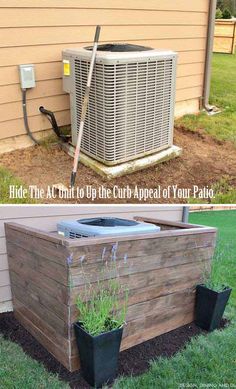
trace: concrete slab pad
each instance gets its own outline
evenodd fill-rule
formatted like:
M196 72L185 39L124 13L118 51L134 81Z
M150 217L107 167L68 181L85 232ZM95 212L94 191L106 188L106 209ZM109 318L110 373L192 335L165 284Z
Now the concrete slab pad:
M80 162L89 167L101 176L105 177L110 180L118 177L133 173L169 160L177 157L181 155L182 151L180 147L173 145L173 146L154 154L130 161L114 166L107 166L95 160L87 155L83 153L80 154ZM62 148L71 156L74 157L74 150L75 148L71 145L66 144L62 144Z

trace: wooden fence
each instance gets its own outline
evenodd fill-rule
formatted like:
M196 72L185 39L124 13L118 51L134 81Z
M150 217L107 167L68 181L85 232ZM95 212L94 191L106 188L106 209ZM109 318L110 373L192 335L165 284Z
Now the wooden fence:
M214 211L231 210L236 210L236 205L204 205L200 205L192 206L191 204L190 208L190 212L208 211Z
M234 54L235 50L236 38L236 19L218 19L215 23L214 44L213 52L217 52L222 53Z

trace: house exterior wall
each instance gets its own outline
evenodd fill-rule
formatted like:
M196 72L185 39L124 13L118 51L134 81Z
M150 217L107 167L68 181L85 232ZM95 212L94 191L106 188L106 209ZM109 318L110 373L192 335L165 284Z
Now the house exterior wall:
M42 105L55 112L59 125L66 125L70 123L69 98L62 90L62 82L61 55L62 49L76 47L90 44L94 34L96 24L100 24L102 28L100 42L116 41L133 43L177 51L179 55L178 59L176 109L177 116L190 112L196 112L199 108L199 99L202 95L203 85L208 16L209 0L200 0L194 3L187 0L148 0L92 0L88 1L66 0L2 0L0 4L0 143L7 144L7 140L16 137L12 143L12 148L18 147L21 139L26 142L21 102L21 93L17 65L27 63L35 63L36 87L28 92L28 109L29 123L32 131L36 132L50 128L50 123L37 109Z
M175 221L181 221L183 206L138 206L134 205L120 206L109 206L105 205L97 206L89 206L85 205L77 206L23 206L8 206L0 207L0 312L12 310L10 281L9 277L4 225L5 222L17 222L25 225L30 226L48 231L56 230L56 223L60 220L67 218L72 219L86 217L93 217L97 215L115 216L128 218L132 218L135 216L146 216Z

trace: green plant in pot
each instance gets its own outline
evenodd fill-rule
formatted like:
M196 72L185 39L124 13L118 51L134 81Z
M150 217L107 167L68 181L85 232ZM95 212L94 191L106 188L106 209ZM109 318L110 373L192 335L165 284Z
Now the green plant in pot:
M74 325L81 365L82 375L89 384L99 389L103 384L112 382L116 375L118 364L118 359L124 324L126 315L128 292L122 288L118 281L118 277L104 282L98 281L94 284L87 284L84 297L78 296L76 303L79 313L79 321Z
M210 272L205 269L203 280L203 283L196 286L196 295L195 318L195 323L200 327L208 331L212 331L219 327L222 318L228 301L232 290L229 286L224 285L220 272L221 266L220 268L219 263L222 254L219 250L212 263Z

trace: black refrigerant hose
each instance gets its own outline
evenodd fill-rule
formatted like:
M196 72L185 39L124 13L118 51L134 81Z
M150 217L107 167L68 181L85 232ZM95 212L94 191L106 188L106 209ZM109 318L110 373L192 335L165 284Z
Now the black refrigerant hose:
M58 138L59 138L65 142L68 142L68 136L61 134L60 130L57 123L56 119L53 112L46 109L42 106L40 106L39 109L40 112L46 115L51 124L54 131Z
M27 112L26 97L26 89L22 89L22 105L23 109L24 123L27 134L36 145L38 145L40 144L36 138L33 135L29 127Z
M26 129L27 134L36 145L40 145L40 142L35 138L30 129L28 121L27 108L27 101L26 97L27 89L22 89L22 102L23 112L25 131ZM68 142L68 137L62 134L61 133L59 127L58 127L56 119L52 111L46 110L42 105L39 109L40 112L46 115L51 124L53 129L57 136L65 142Z

